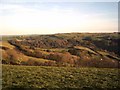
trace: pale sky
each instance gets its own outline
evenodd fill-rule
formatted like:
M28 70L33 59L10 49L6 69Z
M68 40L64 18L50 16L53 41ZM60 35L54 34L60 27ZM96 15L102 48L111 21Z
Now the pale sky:
M117 32L118 30L118 3L116 2L34 2L34 0L28 0L33 2L24 2L23 0L20 2L14 2L17 0L1 0L0 5L0 35L8 35L34 34L46 34L61 33L80 32Z

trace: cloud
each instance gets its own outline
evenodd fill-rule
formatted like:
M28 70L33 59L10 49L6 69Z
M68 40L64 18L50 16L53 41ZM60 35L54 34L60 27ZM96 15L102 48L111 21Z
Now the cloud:
M0 8L0 17L1 21L0 22L1 26L0 29L2 30L0 34L26 34L43 33L41 34L48 33L56 33L73 32L101 32L105 31L105 32L117 30L117 22L115 19L114 21L108 18L105 18L103 13L86 13L76 10L72 8L65 8L57 7L53 7L49 9L37 9L23 6L25 5L20 5L8 4Z

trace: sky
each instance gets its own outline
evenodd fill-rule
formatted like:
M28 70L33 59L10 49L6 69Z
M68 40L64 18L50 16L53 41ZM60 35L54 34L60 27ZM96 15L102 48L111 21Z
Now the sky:
M13 35L32 34L47 34L62 33L81 32L117 32L118 30L118 3L116 2L39 2L36 0L29 0L29 2L25 0L0 0L0 35Z

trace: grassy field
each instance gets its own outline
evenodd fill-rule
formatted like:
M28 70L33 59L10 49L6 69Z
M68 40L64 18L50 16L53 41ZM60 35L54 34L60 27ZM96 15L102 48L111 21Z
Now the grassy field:
M83 68L65 67L59 67L41 66L24 66L6 65L2 65L2 71L3 69L2 75L3 83L2 81L3 88L51 88L49 89L54 88L76 88L88 90L89 89L101 89L99 88L107 89L107 88L112 90L117 89L117 90L120 89L119 80L120 76L118 72L120 71L120 69L106 68Z

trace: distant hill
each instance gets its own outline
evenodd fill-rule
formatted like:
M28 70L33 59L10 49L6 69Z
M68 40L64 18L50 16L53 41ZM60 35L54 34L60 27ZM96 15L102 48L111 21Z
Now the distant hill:
M3 58L2 62L5 64L9 64L28 65L42 65L61 66L76 66L81 67L79 66L98 67L119 67L120 61L120 48L118 47L120 38L118 33L64 33L60 34L42 35L28 35L16 36L8 38L4 37L2 46L0 46L3 53ZM17 57L27 57L25 58L17 59L19 58ZM19 54L16 53L19 52ZM8 44L3 44L6 43ZM14 52L9 52L12 51ZM14 63L13 61L14 59Z

